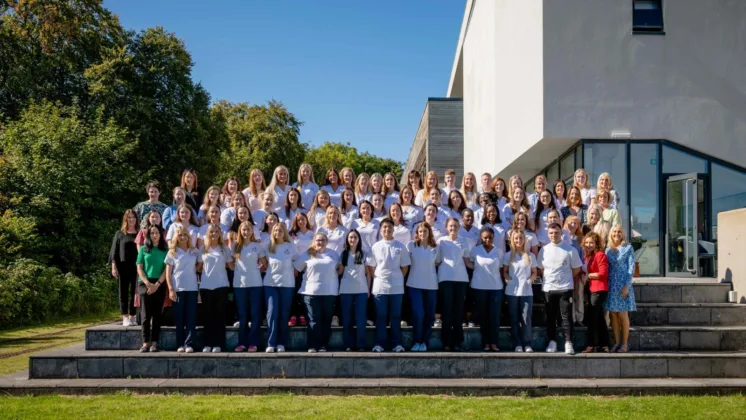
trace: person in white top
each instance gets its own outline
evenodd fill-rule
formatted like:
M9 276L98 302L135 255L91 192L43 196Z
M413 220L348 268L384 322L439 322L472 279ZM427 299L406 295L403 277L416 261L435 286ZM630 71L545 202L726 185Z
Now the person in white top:
M423 209L413 204L414 194L412 188L409 186L404 186L400 192L399 204L401 205L403 213L403 217L408 226L412 227L423 220L424 216Z
M263 280L265 300L267 311L267 321L268 331L266 352L284 352L288 339L289 330L288 324L295 287L295 279L293 265L293 261L296 257L295 248L290 239L284 224L276 223L272 227L270 241L267 251L268 268Z
M203 226L200 227L197 239L197 247L202 248L204 244L208 227L209 229L210 224L216 224L221 228L221 232L226 245L228 244L228 230L224 228L220 222L220 211L219 206L213 205L205 212L206 222Z
M552 192L554 199L556 208L559 209L567 205L567 187L564 180L559 179L555 181Z
M330 249L338 253L340 253L344 248L344 244L347 233L347 228L342 224L341 217L339 210L336 206L331 206L327 208L325 220L324 224L315 231L324 234L327 240L326 246Z
M200 227L207 223L207 212L209 208L214 205L220 207L221 207L222 203L220 189L216 186L211 186L204 195L203 203L200 206L197 213L197 223ZM226 208L230 206L225 206L222 208Z
M547 230L550 223L562 223L561 215L558 208L556 208L554 200L550 192L545 190L540 195L540 201L537 205L534 221L537 237L541 246L543 246L550 242ZM550 215L554 215L557 217L550 220Z
M414 344L411 351L416 352L423 352L427 350L435 317L438 287L438 281L435 266L437 255L437 247L430 226L426 221L416 227L414 241L408 243L407 248L410 255L411 267L407 281L408 293L411 305L411 318L413 330L413 340Z
M473 249L479 241L480 233L480 229L474 225L474 214L472 210L467 208L462 211L461 227L460 231L459 236L465 238L469 246L469 250Z
M608 192L610 199L608 203L608 207L612 209L618 209L620 199L619 194L615 191L613 186L613 182L609 173L605 172L600 175L598 179L596 188L591 188L590 193L590 201L593 202L596 197L602 192Z
M354 184L356 180L355 172L352 168L348 167L343 167L339 172L340 179L339 183L344 187L354 190Z
M528 200L526 199L525 192L522 187L516 187L510 194L511 201L509 207L512 215L514 215L521 211L526 213L529 216L527 228L530 230L535 230L534 221L534 212L528 203Z
M383 176L379 173L373 173L370 177L370 185L369 189L370 199L372 199L372 194L383 194Z
M256 226L260 231L264 230L264 220L271 214L276 213L273 208L275 200L274 194L269 190L265 190L260 196L262 204L261 208L257 210L252 212L252 217L256 222Z
M435 171L431 171L427 173L425 179L424 188L419 190L416 194L414 203L418 206L424 208L429 202L429 193L432 188L439 188L439 181L437 173Z
M326 217L326 212L331 203L329 192L322 188L316 195L312 204L307 213L309 221L311 225L311 229L316 230L323 225Z
M348 232L344 248L341 254L337 272L342 276L339 289L341 305L341 314L343 325L343 340L344 346L349 352L354 349L365 352L366 342L367 301L370 295L371 278L365 264L366 255L362 248L362 242L359 233L353 229ZM353 336L353 327L355 327L355 333Z
M382 193L384 197L384 207L387 211L393 203L399 203L400 189L397 179L394 174L389 172L384 175Z
M467 207L464 198L459 190L455 189L448 193L447 205L446 209L449 212L448 217L456 218L460 224L461 220L461 212Z
M263 173L258 169L251 169L249 177L249 185L242 191L246 199L246 203L252 212L256 211L261 207L260 194L266 190L266 182Z
M556 340L557 334L556 330L557 316L558 310L561 314L562 322L565 335L565 353L574 354L572 339L573 326L572 319L572 300L574 280L583 264L577 251L570 245L562 244L562 228L558 223L552 223L548 229L550 242L540 250L537 260L537 265L543 277L543 290L545 294L547 321L547 337L549 341L547 352L556 352L557 345Z
M489 192L491 183L492 177L490 173L485 172L481 175L480 179L480 183L478 187L478 191L480 194L485 192Z
M319 190L319 186L315 182L311 165L307 163L300 164L297 177L298 181L292 186L300 191L302 207L306 210L310 208L316 195Z
M466 290L468 283L468 276L465 262L469 256L468 244L465 239L458 237L460 225L456 218L447 219L446 226L448 235L437 240L438 252L437 256L439 288L443 301L442 327L441 336L444 351L461 351L461 344L464 340L462 323L464 315L464 305Z
M250 212L249 207L243 206L238 208L235 219L234 219L232 224L228 230L224 238L227 238L228 245L231 246L237 242L238 236L238 229L241 224L246 221L250 222L254 228L253 227L255 236L259 237L260 231L256 226Z
M378 220L379 222L388 217L386 210L384 206L385 200L382 194L378 193L372 193L371 203L373 207L373 218Z
M355 186L354 190L356 201L358 205L363 201L370 201L371 195L369 190L370 182L370 178L368 174L363 172L364 173L359 174L355 182Z
M263 287L261 271L265 270L267 265L266 250L255 236L253 225L247 221L239 225L237 242L233 248L233 257L235 269L233 288L239 321L238 334L238 346L233 350L237 352L256 352L260 341L263 304ZM252 322L249 329L248 322Z
M331 204L338 207L341 206L342 198L341 199L342 192L345 187L340 184L340 178L338 172L333 168L331 168L326 171L324 182L320 189L326 191L329 195Z
M500 270L504 253L494 245L494 231L485 225L480 231L480 240L481 244L475 247L470 251L467 263L473 270L473 274L470 286L474 291L474 296L476 304L476 310L479 320L481 338L484 351L499 351L498 345L499 339L500 316L502 311L503 291L503 280Z
M275 213L269 213L264 220L264 227L260 233L259 237L260 241L265 248L268 249L270 245L271 241L272 232L274 225L279 223L279 219Z
M444 174L444 186L442 189L445 196L448 197L451 191L457 190L456 181L456 172L452 169L447 169Z
M287 194L283 208L278 214L280 221L283 222L288 230L290 229L296 214L301 213L305 213L306 211L302 206L300 192L296 189L290 189Z
M376 338L373 352L383 352L387 336L387 321L391 326L391 345L394 352L405 352L401 342L401 315L402 301L404 294L404 279L411 263L409 254L404 245L394 239L394 223L389 219L384 219L381 223L381 232L382 240L374 244L366 260L366 264L373 278L372 291L375 300L376 318Z
M289 234L292 242L295 246L295 251L297 255L304 253L312 246L314 234L314 231L310 229L308 218L304 213L298 213L294 219ZM306 309L302 297L297 292L300 288L302 281L302 273L297 273L295 277L295 288L296 294L294 294L290 317L288 325L292 327L297 325L306 326L307 322L305 317Z
M436 242L442 237L447 236L445 221L439 219L443 219L443 216L439 214L437 205L430 203L425 207L424 212L424 222L426 222L430 225L433 235L433 237Z
M535 234L527 230L526 229L528 221L528 216L525 212L521 211L514 216L513 224L507 235L509 241L513 233L517 231L523 232L526 238L525 245L527 251L531 252L534 256L538 256L539 248L539 243Z
M539 202L541 192L547 191L547 178L543 175L538 175L534 180L534 192L528 195L527 199L531 208L533 212L536 212L536 209Z
M479 198L479 208L474 211L474 223L477 228L481 228L482 224L481 224L484 217L484 211L487 205L492 202L489 193L485 192L484 193L480 193ZM503 213L500 213L501 218Z
M485 209L485 216L482 220L482 228L487 227L493 228L494 236L493 243L501 252L505 253L505 230L502 224L499 216L499 212L495 204L489 203Z
M266 189L274 195L274 201L271 209L276 213L279 213L283 209L286 195L291 188L289 184L290 181L288 168L282 165L280 165L275 169L270 183Z
M467 172L462 179L462 183L460 191L465 201L467 207L474 211L480 208L479 199L479 193L476 186L476 179L475 175L471 172Z
M200 294L202 302L202 309L209 315L205 318L203 332L203 352L220 353L225 343L225 330L226 308L228 300L229 284L226 268L233 269L234 265L232 251L224 243L220 227L216 224L210 224L207 230L202 251L203 267L200 285Z
M510 198L507 186L504 179L497 176L493 182L492 181L491 188L492 192L494 192L497 198L496 204L500 213L500 217L504 222L507 221L508 225L513 222L512 220L508 220L509 218L508 214L510 213Z
M173 314L175 319L177 352L193 352L191 345L196 336L196 321L198 286L197 272L202 266L202 256L198 249L192 246L188 229L179 225L175 230L173 237L169 242L169 251L165 259L166 267L166 279L169 291L169 298L173 302Z
M406 246L412 240L412 232L403 218L403 213L401 205L397 203L393 203L388 211L388 217L394 222L394 239Z
M342 204L340 208L342 223L347 229L350 229L354 220L359 217L359 211L357 203L355 199L355 195L353 190L347 187L346 186L342 194Z
M187 228L191 239L190 246L194 249L197 245L199 233L199 228L196 223L194 213L188 204L182 204L177 209L177 216L174 222L170 226L165 239L170 242L175 236L176 229L183 226Z
M360 217L353 222L352 228L358 231L361 238L363 251L368 254L372 248L373 245L378 241L380 222L377 220L372 218L373 212L373 207L371 203L367 201L363 201L359 206Z
M424 187L422 180L421 174L416 170L410 170L408 173L406 186L409 186L412 190L413 195L411 203L414 203L414 199L419 191L423 189Z
M521 230L517 230L510 235L510 251L505 254L503 265L503 276L506 280L505 293L511 320L511 331L516 352L533 352L532 345L532 317L533 299L532 282L537 272L537 264L535 256L526 250L526 234Z
M305 252L299 255L294 262L296 272L304 271L302 283L298 293L302 295L307 310L308 318L307 342L309 353L314 353L318 351L325 352L331 336L331 324L335 303L339 290L339 283L337 269L339 254L327 247L327 239L325 234L317 232L314 237L312 246Z
M589 206L591 205L591 191L589 183L589 178L586 171L582 168L580 168L575 171L573 178L573 186L578 188L580 190L582 199L582 204Z
M221 208L220 221L221 226L226 230L230 228L234 221L236 217L237 210L241 207L247 206L246 205L245 197L240 193L236 193L232 199L232 207Z

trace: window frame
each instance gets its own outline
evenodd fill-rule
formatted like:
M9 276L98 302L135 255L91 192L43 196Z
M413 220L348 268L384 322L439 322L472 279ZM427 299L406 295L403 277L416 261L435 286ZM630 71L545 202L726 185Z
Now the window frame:
M665 35L665 20L663 0L632 0L632 34L653 35ZM647 3L652 2L657 3L657 9L637 9L637 4L643 1ZM660 24L659 25L651 24L646 22L659 20Z

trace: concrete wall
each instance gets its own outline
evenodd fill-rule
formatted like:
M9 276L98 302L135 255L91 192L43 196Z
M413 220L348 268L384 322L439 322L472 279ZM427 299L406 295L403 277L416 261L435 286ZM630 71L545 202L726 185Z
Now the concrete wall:
M427 168L437 172L442 183L446 169L453 169L456 173L459 187L464 173L463 161L464 145L463 101L459 100L439 100L431 98L428 102L427 110L428 122L428 136L427 145L428 149ZM423 173L423 182L425 174Z
M485 172L497 173L504 168L543 137L543 30L543 0L476 0L463 45L464 153L464 168L477 174Z
M631 132L633 138L646 139L664 138L730 162L743 163L746 156L746 0L672 0L664 2L665 35L632 35L632 1L608 0L544 0L543 63L544 75L543 94L543 138L609 138L611 131L622 130ZM511 18L520 22L520 12L516 11Z
M717 255L718 277L721 282L731 282L733 286L733 290L736 291L738 302L742 303L746 303L746 259L743 251L746 246L746 209L738 209L730 211L718 213L718 228Z

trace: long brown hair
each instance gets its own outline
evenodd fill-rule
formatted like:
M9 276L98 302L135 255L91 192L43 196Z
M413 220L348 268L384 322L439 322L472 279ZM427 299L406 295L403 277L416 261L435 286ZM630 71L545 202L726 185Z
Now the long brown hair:
M123 233L127 233L127 226L128 218L130 214L134 216L136 221L134 227L136 231L138 228L138 223L139 221L136 212L132 209L127 209L124 213L123 215L121 228L120 229Z
M436 245L432 231L432 229L429 223L423 221L415 227L415 240L414 242L416 246L425 247L429 247L433 248L437 246ZM418 236L417 231L421 227L425 228L428 233L427 241L423 244L421 239Z

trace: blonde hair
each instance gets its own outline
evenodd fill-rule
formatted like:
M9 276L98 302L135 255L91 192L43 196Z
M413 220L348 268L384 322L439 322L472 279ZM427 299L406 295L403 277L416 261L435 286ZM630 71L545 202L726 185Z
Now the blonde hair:
M344 174L347 172L351 173L351 182L350 180L351 185L348 187L354 188L355 186L356 178L357 180L355 173L353 169L349 167L343 167L339 172L339 183L340 185L344 185Z
M284 243L290 243L290 238L287 230L284 223L276 223L272 228L273 231L276 227L282 230L282 238ZM269 252L274 253L276 249L277 243L272 231L269 231L270 239Z
M439 187L439 178L437 172L433 171L429 171L424 178L423 187L427 192L429 189L434 187L437 188ZM430 177L434 177L435 181L435 185L433 186L428 186L427 183L428 178L432 178Z
M579 217L574 215L571 215L566 218L564 222L563 229L568 230L569 233L568 227L569 223L569 222L573 220L576 221L576 228L575 232L569 232L579 238L582 237L582 226L581 226Z
M602 241L602 247L606 249L607 240L611 230L611 224L606 221L600 220L594 227L593 232L598 233Z
M474 173L470 172L466 172L462 178L462 181L460 191L467 204L467 208L471 204L478 203L477 185L477 181ZM470 176L474 180L472 187L468 192L464 181Z
M241 251L243 247L249 243L255 242L260 242L256 237L254 231L254 227L252 223L248 221L244 221L239 225L238 232L238 236L236 245L235 254L240 256ZM250 234L247 240L243 235L239 234L244 227L248 227ZM238 259L238 257L235 258Z
M326 190L320 189L316 194L314 198L311 206L309 210L309 214L313 215L316 209L320 207L318 203L318 201L319 197L323 195L326 196L328 203L327 208L332 205L331 203L331 199L329 194ZM326 212L326 209L322 209L325 210Z
M315 243L315 239L320 236L324 238L327 242L328 243L328 236L322 233L315 233L313 237L313 240L311 244L307 250L307 254L313 258L316 258L318 252L316 249Z
M390 172L388 172L383 176L382 183L381 193L385 196L393 192L399 192L400 188L398 182L398 181L394 174ZM390 191L387 186L385 181L386 177L391 177L395 183Z
M255 169L250 170L249 177L249 183L248 188L251 194L256 197L261 193L267 188L266 182L263 174L260 170L255 168ZM261 175L261 185L257 185L254 181L254 176L255 172Z
M342 225L341 212L337 207L333 205L329 205L326 210L323 227L329 227L330 214L331 214L335 211L337 215L336 219L338 227Z
M384 181L383 176L379 173L375 173L370 176L369 183L369 192L374 193L380 193L383 191L384 187ZM373 185L372 187L373 179L377 179L380 178L380 190L378 191L373 191Z
M281 166L276 167L273 173L271 182L270 183L267 188L270 191L274 192L276 187L277 187L278 181L277 181L279 173L284 170L288 175L285 187L288 187L290 181L288 168L283 165L279 165Z
M528 241L525 232L516 229L512 229L512 233L510 235L510 248L513 256L517 255L523 258L524 263L530 263L530 257L526 248L528 247ZM515 238L518 236L522 236L524 240L523 247L518 247L515 243Z
M600 188L600 183L603 178L608 178L609 180L609 187L608 191L610 191L614 189L613 185L613 181L610 174L608 172L604 172L599 175L598 181L597 179L596 189L599 190Z
M367 173L363 172L358 175L355 181L354 189L353 189L355 194L358 195L363 196L368 193L370 192L370 177ZM365 191L361 191L359 187L360 182L363 178L367 179L368 182Z
M610 228L608 233L607 246L615 249L622 246L626 245L626 235L622 226L620 225L616 225ZM613 238L612 234L617 230L621 231L622 238L618 244Z
M174 231L174 235L169 243L169 254L173 257L176 253L176 249L179 248L178 243L179 243L179 239L182 235L186 235L188 239L187 242L188 245L187 250L193 249L191 236L188 229L184 226L176 226Z
M308 169L310 173L309 178L309 182L314 183L315 183L314 177L313 170L312 166L308 163L303 162L299 167L297 174L297 186L299 187L303 185L302 174L302 170L304 169Z
M216 247L220 248L221 252L224 250L224 242L223 238L222 231L218 225L210 223L207 228L205 237L204 241L203 254L206 254L209 248ZM213 243L211 239L211 234L210 236L211 231L217 231L218 235L217 244Z
M204 210L209 209L210 206L215 205L219 205L221 200L221 191L219 187L214 185L210 187L209 187L205 193L204 195L203 202L201 208L202 209ZM218 194L216 202L210 202L209 195L210 197L210 192L214 190L215 190L219 193Z
M578 188L582 191L582 189L588 189L589 187L589 178L588 174L583 168L579 168L574 172L573 179L573 187L577 187ZM579 173L581 173L585 175L585 183L582 185L578 185L576 179L576 178Z

